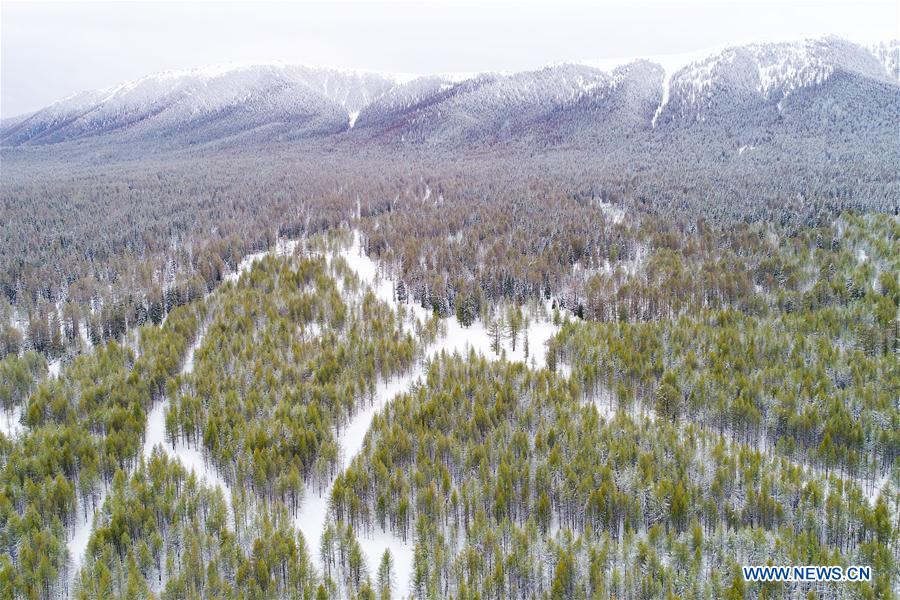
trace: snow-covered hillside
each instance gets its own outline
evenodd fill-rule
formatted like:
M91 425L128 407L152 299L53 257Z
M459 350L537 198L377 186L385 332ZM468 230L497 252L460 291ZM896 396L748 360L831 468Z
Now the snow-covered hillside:
M288 130L300 124L315 133L323 133L341 129L347 124L348 116L379 97L396 84L395 80L376 74L276 64L235 66L160 73L100 90L77 93L3 129L3 142L7 145L29 142L46 143L115 132L172 134L187 127L212 129L223 135L269 125L279 125Z
M702 119L703 111L721 101L731 102L736 98L750 100L778 102L800 89L821 85L837 73L841 73L874 80L891 80L882 61L869 50L838 38L826 37L795 42L771 44L757 44L730 48L701 60L690 63L671 75L667 97L672 118Z
M882 63L888 75L896 81L900 81L900 40L893 40L876 44L869 47L869 51Z
M800 90L820 88L837 75L896 88L898 81L898 41L865 48L833 36L793 42L738 46L673 66L674 61L633 61L614 68L574 64L555 65L538 70L507 74L430 75L416 78L279 64L243 65L156 74L109 88L75 94L31 115L3 121L2 145L45 144L116 134L126 139L171 140L171 145L191 145L209 142L289 140L363 130L378 136L386 134L399 140L498 140L538 132L550 139L565 138L608 121L651 130L660 124L702 122L717 109L756 111L756 104L777 105ZM606 128L597 135L609 137L628 133Z
M441 77L431 77L414 80L385 95L380 101L374 103L361 114L359 127L384 125L403 128L405 136L415 139L440 138L502 137L516 132L526 125L546 118L561 107L575 103L580 98L613 85L612 75L586 65L563 64L538 70L511 74L487 73L456 81Z

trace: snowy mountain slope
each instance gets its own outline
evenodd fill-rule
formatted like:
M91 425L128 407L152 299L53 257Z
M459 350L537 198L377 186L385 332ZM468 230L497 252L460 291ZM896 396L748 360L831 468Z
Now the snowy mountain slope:
M890 81L882 62L869 50L838 38L827 37L798 42L771 44L759 44L730 48L703 60L691 63L672 75L669 84L666 104L661 110L660 120L664 122L681 121L703 121L725 108L729 114L737 109L760 110L762 105L773 104L777 107L789 96L798 90L823 85L829 78L842 73L879 81Z
M876 44L869 47L869 51L882 63L889 77L896 81L900 81L900 40L893 40Z
M561 107L612 85L611 77L598 69L582 65L563 64L538 70L507 75L483 74L456 83L439 77L416 80L388 94L362 112L357 127L362 128L380 125L389 131L398 131L405 140L470 139L485 137L498 140L516 135L532 124L546 118Z
M564 64L514 74L434 75L405 81L393 76L276 64L229 67L158 74L110 88L76 94L33 114L3 121L0 139L4 147L102 139L111 135L118 141L180 147L210 143L225 145L339 136L328 143L381 141L446 145L475 142L500 143L522 139L543 145L590 139L609 145L622 144L634 134L664 136L673 127L718 126L733 136L744 130L800 125L809 109L812 126L834 130L870 127L853 114L850 103L863 102L867 114L892 106L899 92L897 41L866 48L832 36L789 43L747 45L726 49L673 70L650 61L635 61L609 70L581 64Z
M900 89L890 72L892 56L896 63L896 42L868 49L832 36L787 43L749 45L726 49L703 58L691 56L673 68L678 61L635 61L606 68L566 65L506 76L487 74L452 82L436 78L422 78L389 91L380 100L363 109L357 126L361 131L374 130L391 141L439 143L481 140L495 142L523 138L537 144L579 142L600 143L609 148L660 127L655 137L671 135L671 127L692 128L707 122L703 136L753 139L772 136L785 127L784 135L809 135L815 130L828 137L880 127L890 129L897 116L890 107L895 105ZM811 99L819 97L815 109ZM871 120L873 113L883 118Z
M364 107L360 112L356 122L358 127L369 126L379 124L388 125L392 122L402 121L404 116L424 109L427 105L436 103L451 95L452 91L460 82L475 78L475 76L457 79L436 75L416 78L408 82L393 87L376 100Z
M283 126L282 135L322 134L342 130L346 125L350 114L378 97L394 85L394 81L379 75L285 65L254 65L231 68L221 68L157 74L109 88L76 94L3 129L2 139L5 145L28 143L50 143L111 133L126 133L130 135L187 135L190 142L216 136L224 136L274 124Z
M607 140L625 140L638 131L651 129L653 116L662 99L665 71L660 65L644 60L640 60L615 68L609 75L606 85L598 86L568 103L561 106L552 114L538 134L541 139L551 139L554 135L560 140L576 140L600 142Z

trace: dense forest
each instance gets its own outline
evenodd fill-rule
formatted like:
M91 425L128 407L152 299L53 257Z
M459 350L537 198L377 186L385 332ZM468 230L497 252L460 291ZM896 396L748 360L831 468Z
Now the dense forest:
M690 154L667 153L641 162L613 153L586 162L583 150L556 149L541 154L507 149L487 156L448 157L398 150L404 159L385 160L382 154L313 147L272 146L257 153L181 154L173 157L119 162L101 170L93 159L51 155L43 159L6 155L0 187L0 220L7 224L0 233L0 355L33 349L55 359L121 336L144 323L159 323L173 307L196 300L216 287L244 256L270 248L278 238L294 239L346 224L362 230L369 253L387 265L417 300L436 305L444 316L453 312L457 302L488 303L500 297L517 301L550 293L574 304L588 293L585 275L666 249L709 262L710 277L725 278L728 270L715 271L717 261L734 260L733 253L768 250L759 246L747 248L748 223L766 222L784 230L829 225L840 213L878 211L897 214L896 174L887 169L875 180L855 162L844 162L835 177L803 175L808 167L784 159L761 171L755 163L721 163L696 171ZM739 281L719 281L719 294L742 295Z
M334 515L355 527L388 527L415 540L415 564L410 591L414 597L744 597L746 590L737 566L762 556L774 563L876 563L882 575L872 586L854 592L888 597L896 579L894 497L871 504L852 479L829 478L690 424L680 428L657 413L634 416L622 408L613 413L584 400L580 386L545 371L533 373L516 364L489 365L483 359L459 357L431 367L424 385L408 395L397 398L385 414L376 418L364 452L336 483L332 498ZM780 590L756 589L762 597Z
M900 577L900 366L898 355L900 224L894 215L845 212L824 223L664 221L609 199L559 199L581 207L582 236L561 247L527 248L515 216L455 223L453 213L398 248L392 245L390 213L377 228L366 221L362 200L333 207L346 223L312 235L241 262L236 251L216 282L111 336L102 336L61 354L22 347L0 360L3 408L0 596L13 598L204 597L414 598L894 597ZM870 564L873 581L848 584L754 584L742 580L741 564ZM557 331L544 348L528 347L535 323ZM482 239L480 256L466 256L459 239ZM567 230L535 217L535 226L562 237ZM425 184L420 198L440 199L444 191Z
M173 311L162 327L146 326L134 331L127 343L110 342L75 358L57 377L47 378L42 361L35 372L27 370L29 359L6 358L3 369L18 372L16 386L29 394L13 394L13 406L23 429L17 433L4 432L2 455L2 486L3 594L9 597L49 597L72 577L66 541L100 503L118 473L133 468L138 461L147 410L163 395L169 379L178 372L182 359L196 331L203 308L202 304Z

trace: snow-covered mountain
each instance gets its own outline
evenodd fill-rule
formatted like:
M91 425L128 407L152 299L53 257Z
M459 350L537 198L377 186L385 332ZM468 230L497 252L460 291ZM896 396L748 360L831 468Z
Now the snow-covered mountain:
M558 109L612 85L611 75L590 66L568 64L507 75L487 73L459 81L438 77L417 79L393 90L363 110L357 124L358 128L401 132L404 140L417 141L487 138L496 140L515 136L531 125L549 118Z
M703 60L692 63L672 74L665 104L661 111L662 120L704 120L707 114L721 108L751 107L755 105L773 103L778 107L792 94L800 90L822 86L835 76L846 75L870 80L896 83L897 79L889 74L884 62L871 51L858 45L832 37L788 43L760 44L730 48Z
M217 68L157 74L109 88L76 94L29 116L4 125L2 136L4 145L31 143L46 144L113 133L129 135L176 136L190 143L206 141L238 134L266 130L281 138L332 133L346 128L350 115L378 98L397 83L393 80L376 74L274 64Z
M818 126L854 129L854 107L862 104L859 114L884 112L889 122L900 95L898 72L900 44L895 41L866 48L831 36L797 42L733 47L667 72L663 65L638 60L610 70L575 63L512 74L487 73L464 76L433 75L407 80L393 76L275 64L231 67L158 74L106 89L77 94L26 117L4 120L0 136L3 146L42 145L115 136L116 140L149 142L166 146L183 146L213 142L221 144L336 137L334 142L349 140L448 144L477 141L495 143L522 138L543 143L563 143L572 140L622 141L643 130L648 135L701 124L729 127L763 127L814 119ZM832 122L837 113L845 122Z
M900 86L890 71L891 60L896 60L897 43L878 46L875 51L832 36L789 43L759 44L729 48L670 70L649 60L632 61L612 69L567 64L526 72L503 75L483 74L456 82L436 77L416 80L393 89L362 110L356 128L393 141L445 145L476 140L494 143L525 138L529 143L548 144L573 142L600 143L608 147L637 139L633 136L663 136L702 124L706 136L715 128L728 135L754 137L762 130L773 132L783 127L818 127L826 138L835 132L868 131L875 125L883 131L897 118ZM884 117L872 121L872 113Z

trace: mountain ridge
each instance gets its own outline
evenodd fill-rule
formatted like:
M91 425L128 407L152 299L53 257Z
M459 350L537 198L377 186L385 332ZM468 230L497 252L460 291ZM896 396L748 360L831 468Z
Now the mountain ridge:
M862 87L880 83L879 92L898 89L898 41L864 47L833 36L798 41L735 46L688 63L673 72L657 62L638 59L608 70L582 63L562 63L522 72L410 76L276 63L224 65L184 71L167 71L98 90L79 92L33 113L4 120L0 132L2 147L41 146L114 137L125 142L169 147L299 140L352 132L357 138L440 144L462 141L503 142L544 132L543 141L568 140L577 133L598 128L597 117L616 133L687 125L745 111L738 121L755 120L754 111L769 112L772 104L780 114L787 99L799 91L823 87L833 77L850 76ZM554 130L555 124L564 124L569 130Z

